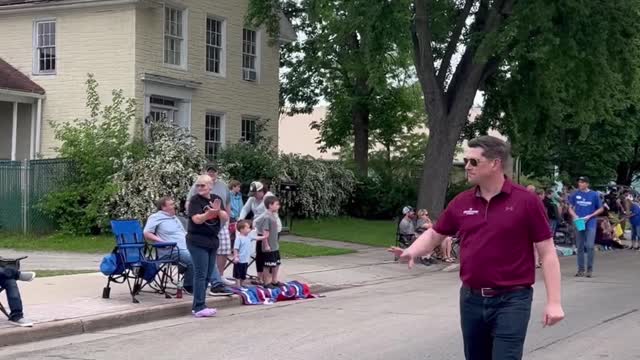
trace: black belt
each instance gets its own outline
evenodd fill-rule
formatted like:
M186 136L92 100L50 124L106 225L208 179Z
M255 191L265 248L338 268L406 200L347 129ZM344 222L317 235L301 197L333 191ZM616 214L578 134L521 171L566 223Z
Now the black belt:
M462 286L473 294L482 296L483 297L493 297L503 295L501 294L509 293L521 290L530 289L530 286L515 286L509 287L487 288L472 288L466 285Z

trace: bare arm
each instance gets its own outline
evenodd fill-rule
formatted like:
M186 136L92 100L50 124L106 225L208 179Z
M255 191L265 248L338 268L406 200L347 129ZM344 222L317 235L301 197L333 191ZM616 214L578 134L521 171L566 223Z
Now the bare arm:
M543 274L547 296L547 302L543 322L544 326L550 326L560 321L564 318L564 314L561 303L561 275L559 262L554 244L553 239L549 239L534 244L538 252L541 260Z
M219 217L220 221L224 223L228 221L229 220L229 216L227 212L223 210L220 210L217 216Z
M271 249L268 241L267 240L269 236L270 231L265 229L264 231L263 229L263 236L265 241L262 242L263 250L269 252L271 251Z
M148 231L143 233L145 239L154 242L163 242L163 240L155 234L151 232Z
M411 246L404 251L403 255L411 256L411 258L415 258L419 257L424 256L431 252L438 246L439 246L446 237L447 236L439 234L432 229L429 229L423 233L415 240Z
M551 239L540 242L534 244L539 254L542 264L543 275L547 292L547 302L550 303L560 304L561 300L561 279L559 262L553 240Z
M254 198L249 198L241 210L238 220L244 220L248 214L251 210L251 207L254 200L252 199Z
M205 222L208 218L207 213L203 213L205 214L198 214L194 215L191 217L192 221L196 224L201 224Z
M602 207L601 207L598 209L593 213L589 215L588 216L589 219L596 217L604 212L604 208Z
M572 206L570 205L568 208L569 212L573 219L577 219L579 218L577 214L575 212Z

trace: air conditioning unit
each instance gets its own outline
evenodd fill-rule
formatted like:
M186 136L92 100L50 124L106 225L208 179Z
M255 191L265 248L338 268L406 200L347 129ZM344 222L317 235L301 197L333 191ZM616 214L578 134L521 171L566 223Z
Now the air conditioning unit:
M255 82L257 79L257 73L255 70L249 69L243 69L243 80Z

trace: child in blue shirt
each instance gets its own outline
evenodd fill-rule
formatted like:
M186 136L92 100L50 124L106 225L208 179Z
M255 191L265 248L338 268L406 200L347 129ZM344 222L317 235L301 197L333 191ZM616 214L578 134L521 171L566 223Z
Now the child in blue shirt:
M246 220L240 220L236 227L237 235L234 244L234 256L233 263L234 261L233 276L236 281L236 285L240 287L244 286L244 282L247 277L248 264L251 258L253 252L254 246L253 242L257 240L263 240L265 236L259 237L257 236L255 231L252 232L250 222Z
M244 205L241 190L241 186L240 182L236 180L232 180L229 184L230 196L230 202L231 212L230 216L231 218L231 222L235 222L239 217L242 209Z

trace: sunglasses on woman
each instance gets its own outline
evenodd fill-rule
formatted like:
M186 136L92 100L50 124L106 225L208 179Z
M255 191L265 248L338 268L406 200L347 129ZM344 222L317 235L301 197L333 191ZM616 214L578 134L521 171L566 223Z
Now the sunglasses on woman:
M196 184L196 188L197 187L201 188L206 186L206 184Z

